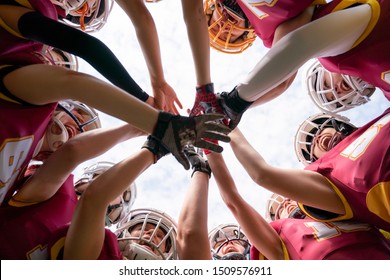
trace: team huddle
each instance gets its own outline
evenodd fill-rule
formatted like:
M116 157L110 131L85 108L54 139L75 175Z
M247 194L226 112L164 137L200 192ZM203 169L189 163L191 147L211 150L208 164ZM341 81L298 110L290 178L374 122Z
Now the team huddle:
M385 0L349 1L278 0L274 1L248 0L182 0L182 10L194 63L196 80L194 102L186 117L179 114L182 105L178 95L165 79L156 27L147 6L160 1L136 0L1 0L0 9L0 259L150 260L339 260L390 259L390 107L359 128L341 114L348 110L359 110L374 94L382 94L390 101L390 35L387 29L390 23L390 2ZM276 98L288 90L302 65L315 58L304 76L306 90L319 112L302 121L296 132L294 149L303 169L286 169L270 165L245 137L239 126L243 114ZM187 170L192 169L191 177L177 221L158 208L133 208L138 195L135 181L151 166L158 165L161 158L171 154ZM153 94L149 95L130 75L109 47L91 35L103 28L114 5L119 5L132 22L147 65ZM254 40L260 40L268 50L246 77L231 90L215 93L210 64L210 47L227 55L237 55L254 46ZM260 213L243 198L226 162L219 141L226 142L253 182L272 193L267 202L265 213ZM135 152L119 162L99 161L86 168L80 178L74 178L74 170L83 163L103 154L120 143L136 137L144 137L144 144ZM222 199L236 220L208 230L209 182L215 181ZM120 126L102 127L98 110L125 122ZM78 58L82 58L103 76L107 82L79 70Z

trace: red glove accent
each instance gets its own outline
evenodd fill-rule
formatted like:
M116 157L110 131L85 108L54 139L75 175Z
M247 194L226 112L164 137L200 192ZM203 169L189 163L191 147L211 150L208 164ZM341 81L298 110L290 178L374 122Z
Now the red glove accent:
M215 144L218 144L218 140L215 140L206 138L205 140L209 142L211 142ZM213 153L213 152L207 149L203 149L203 151L206 156L211 153Z
M218 113L223 114L223 110L220 106L215 94L214 93L214 88L212 83L208 84L199 86L196 87L196 96L194 104L189 115L190 116L197 116L202 114L211 113Z

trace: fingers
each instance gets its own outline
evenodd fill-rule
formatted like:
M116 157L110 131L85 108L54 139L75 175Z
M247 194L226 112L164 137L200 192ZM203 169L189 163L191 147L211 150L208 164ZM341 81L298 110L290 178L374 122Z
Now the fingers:
M206 138L212 140L220 141L228 143L230 142L230 137L222 133L220 133L213 131L204 131L201 136L202 140L208 141L203 138Z
M202 140L199 141L195 143L195 146L201 148L209 150L217 153L221 153L223 151L223 147L214 143L206 141L202 139Z
M223 123L211 122L206 122L203 126L203 130L210 131L214 131L220 133L226 134L226 135L230 133L232 129L224 124Z
M190 166L189 162L187 158L183 152L182 151L178 151L178 153L173 154L176 159L185 169L185 170L189 170Z

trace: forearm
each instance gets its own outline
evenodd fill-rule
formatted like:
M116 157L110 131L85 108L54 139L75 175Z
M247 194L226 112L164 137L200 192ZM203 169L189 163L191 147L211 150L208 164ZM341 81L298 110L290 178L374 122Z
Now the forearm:
M50 66L42 64L36 64L23 67L10 73L3 79L6 86L12 94L25 101L32 104L39 105L55 102L65 99L72 99L77 100L105 113L129 123L147 133L151 134L157 121L158 115L158 111L116 87L92 76L86 74L70 71L60 67ZM20 83L21 79L25 82ZM41 89L44 84L44 90Z
M210 46L208 34L208 26L206 18L203 9L203 0L194 0L190 1L186 0L182 0L182 5L183 15L184 21L186 25L188 39L190 44L195 67L197 83L199 85L203 85L211 83L210 64Z
M244 199L239 193L232 177L221 154L210 153L208 156L209 163L221 195L225 203L247 236L251 243L255 245L269 259L282 259L282 249L279 237L273 229L257 211L247 202ZM254 240L256 244L253 243Z
M25 14L19 19L18 26L22 35L29 39L43 43L73 54L82 58L89 63L106 78L112 83L134 96L143 101L147 100L148 96L132 78L117 58L107 46L102 42L94 37L87 34L81 31L68 26L45 17L36 12L30 12Z
M230 145L236 157L244 168L250 177L256 182L261 185L263 183L261 178L267 177L265 176L261 176L268 164L266 163L264 159L251 145L244 136L240 130L237 128L232 132L230 134L231 140Z
M161 56L158 33L152 16L145 5L144 0L127 1L121 0L117 0L117 2L130 19L136 32L137 38L144 56L148 69L152 84L160 84L165 81L162 64Z
M78 259L95 259L99 256L100 250L104 240L104 224L107 206L112 201L122 194L127 187L147 168L155 161L152 153L145 149L141 149L139 152L117 164L92 181L90 185L83 194L73 217L71 225L68 231L65 246L65 258ZM88 223L84 222L88 219Z
M177 237L178 249L180 259L205 259L203 260L211 259L211 253L208 238L208 228L207 224L208 210L208 189L209 181L208 174L201 172L195 172L191 180L189 188L186 193L185 198L183 202L178 221L178 233Z
M329 14L329 15L311 22L291 32L276 42L250 73L247 78L238 85L239 96L246 101L254 101L280 83L280 81L284 81L297 71L303 64L311 58L333 56L343 53L349 50L358 39L364 31L370 19L371 11L369 5L361 5L356 7Z

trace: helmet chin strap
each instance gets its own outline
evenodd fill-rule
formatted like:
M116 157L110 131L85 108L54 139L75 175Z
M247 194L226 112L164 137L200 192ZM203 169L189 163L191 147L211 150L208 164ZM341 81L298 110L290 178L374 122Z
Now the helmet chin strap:
M158 256L149 250L138 244L134 243L133 243L129 245L127 258L131 260L162 260L162 256Z

